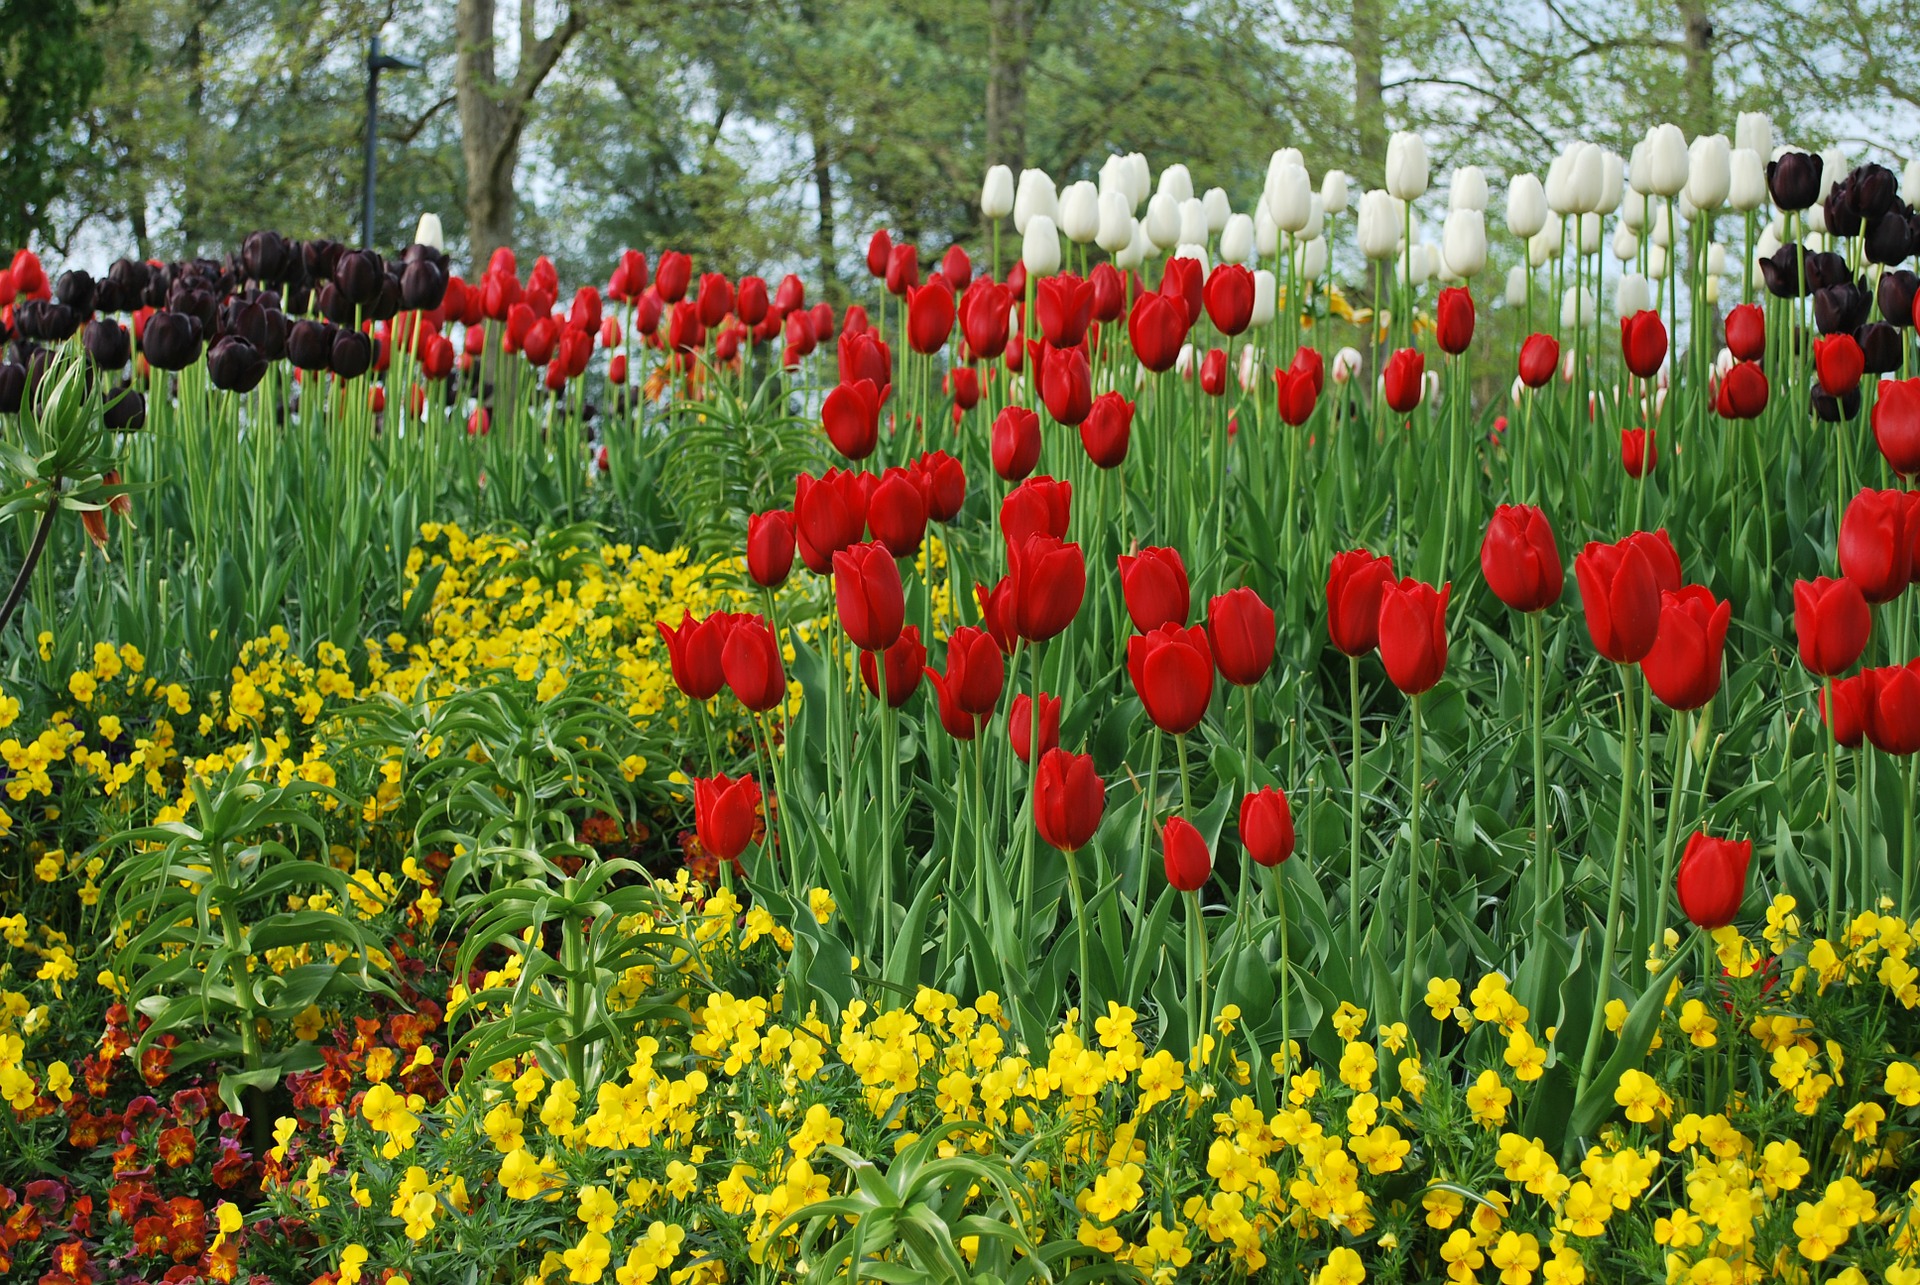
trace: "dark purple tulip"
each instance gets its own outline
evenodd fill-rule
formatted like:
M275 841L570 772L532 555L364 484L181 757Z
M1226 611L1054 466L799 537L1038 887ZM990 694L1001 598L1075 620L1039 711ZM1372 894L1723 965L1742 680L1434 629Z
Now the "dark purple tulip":
M333 372L343 379L352 380L366 373L372 364L374 356L373 343L367 335L357 330L341 329L334 333L329 365Z
M1767 174L1769 192L1776 207L1788 211L1801 211L1812 205L1818 196L1823 163L1819 154L1791 151L1768 163Z
M242 243L240 257L246 276L260 283L280 282L285 280L295 250L279 233L264 230L252 233Z
M1812 412L1821 422L1837 423L1843 420L1851 421L1858 415L1861 405L1861 395L1857 386L1838 399L1827 393L1816 380L1811 389L1810 402Z
M83 345L93 361L104 371L117 372L126 366L131 357L131 340L126 328L116 321L97 319L88 323L84 329Z
M1813 298L1813 310L1816 325L1821 334L1834 334L1853 331L1866 322L1870 313L1872 300L1866 291L1851 281L1816 289Z
M268 368L266 360L249 341L237 335L228 335L215 342L209 351L207 359L208 375L214 386L226 391L240 393L250 392L260 383Z
M1893 209L1898 197L1899 181L1891 170L1880 164L1869 162L1856 167L1848 177L1853 203L1864 220L1878 219Z
M400 288L402 303L407 310L430 310L439 307L445 296L448 278L445 269L429 260L421 259L408 264L401 277Z
M10 361L0 364L0 413L17 413L23 404L27 383L27 370L21 365Z
M292 326L287 338L286 347L287 356L296 368L311 371L325 370L330 368L335 328L323 322L303 318Z
M144 395L123 381L108 395L105 405L103 420L106 427L111 430L125 432L136 431L144 427L146 419L146 405Z
M1913 325L1913 307L1916 291L1920 289L1920 279L1912 270L1899 269L1883 273L1878 286L1877 299L1882 316L1892 325L1904 327Z
M1902 363L1903 337L1900 330L1887 322L1870 322L1856 330L1855 337L1863 352L1865 371L1871 374L1887 374L1900 369Z
M59 303L72 309L78 317L84 318L94 311L96 287L93 278L84 270L74 269L62 273L54 285L54 297Z
M1806 281L1810 291L1817 291L1833 285L1854 283L1854 274L1845 257L1834 251L1807 251L1805 258Z
M151 365L161 370L178 371L184 369L199 357L202 328L198 317L179 312L159 311L149 317L143 329L142 350Z
M363 306L374 302L379 293L384 275L384 268L378 255L368 249L341 253L331 276L349 304Z
M1908 219L1897 213L1872 220L1867 224L1864 245L1868 261L1885 265L1897 264L1907 258L1913 248Z

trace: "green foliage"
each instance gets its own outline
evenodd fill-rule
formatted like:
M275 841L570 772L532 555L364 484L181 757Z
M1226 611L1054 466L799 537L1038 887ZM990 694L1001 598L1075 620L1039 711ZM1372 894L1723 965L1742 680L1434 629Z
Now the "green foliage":
M0 0L0 194L0 245L19 246L52 227L55 202L63 195L76 158L70 122L85 106L103 79L104 61L94 22L112 0Z

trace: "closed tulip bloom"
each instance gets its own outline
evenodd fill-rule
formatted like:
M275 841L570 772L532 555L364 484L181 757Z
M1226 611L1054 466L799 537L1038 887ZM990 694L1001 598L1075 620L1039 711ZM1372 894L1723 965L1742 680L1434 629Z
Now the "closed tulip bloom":
M1278 410L1283 422L1295 428L1304 425L1311 416L1317 401L1317 391L1312 376L1304 371L1280 370L1275 373Z
M732 284L723 273L703 273L700 277L698 300L699 317L706 327L717 327L734 308L735 292Z
M1361 656L1378 646L1380 606L1385 586L1395 581L1391 556L1374 556L1364 548L1337 553L1331 563L1326 589L1329 634L1335 646L1348 656Z
M786 680L777 638L760 615L735 616L722 651L722 666L726 684L746 708L755 712L765 712L780 704L786 697Z
M1091 290L1090 316L1092 320L1105 324L1118 320L1124 313L1128 281L1110 262L1095 265L1088 279Z
M794 516L790 510L778 509L750 516L748 524L747 559L749 574L756 584L766 588L778 588L789 576L796 548Z
M884 656L885 700L891 708L900 708L915 693L922 679L927 653L921 641L917 626L907 625L902 630L898 639L882 653L864 650L860 653L859 666L862 680L869 693L880 699L883 693L880 687L881 671L875 659L877 654Z
M1920 378L1901 380L1883 380L1879 386L1879 394L1871 416L1872 429L1879 449L1893 471L1907 479L1920 473Z
M833 572L836 604L840 623L850 639L861 649L876 651L890 647L899 638L904 622L904 596L897 563L884 545L874 542L854 545L833 555Z
M962 246L955 244L950 246L942 257L939 272L955 292L964 292L971 282L973 269L971 260Z
M1820 577L1813 581L1797 581L1794 590L1794 620L1801 663L1813 674L1830 677L1839 675L1859 660L1871 631L1871 612L1859 587L1849 579Z
M670 670L676 687L691 700L702 703L717 694L725 680L721 664L722 651L736 618L721 611L702 620L687 614L677 630L663 622L656 622L656 628L668 651Z
M1436 304L1436 341L1443 351L1455 355L1465 352L1472 340L1475 326L1475 311L1470 291L1455 287L1441 291Z
M1019 483L1031 473L1038 459L1042 445L1039 418L1036 413L1018 405L1008 405L996 419L991 429L991 454L995 472L1006 481Z
M951 393L956 411L962 413L973 409L980 401L980 390L979 375L976 369L970 366L957 366L950 369L946 378L947 387Z
M884 545L895 558L911 557L919 552L925 533L928 516L924 490L907 469L891 466L871 488L868 501L867 522L875 540Z
M859 542L866 528L867 496L857 474L830 468L819 480L803 473L797 478L794 511L797 548L805 565L816 574L826 575L833 570L833 554Z
M1731 309L1725 322L1725 335L1728 349L1738 361L1761 360L1765 352L1765 313L1758 304L1740 304Z
M893 248L892 239L887 229L882 228L873 233L868 244L865 257L868 270L871 276L881 279L886 277Z
M1711 931L1731 925L1739 913L1745 894L1747 877L1752 855L1752 841L1733 841L1714 838L1696 831L1688 841L1677 870L1676 891L1683 911L1691 923L1704 930Z
M1715 392L1715 407L1718 414L1727 419L1748 420L1754 419L1764 412L1770 393L1768 382L1759 363L1752 361L1736 362L1720 379Z
M1184 564L1178 552L1172 548L1147 547L1132 555L1122 554L1118 556L1118 568L1126 608L1135 628L1142 632L1152 631L1167 623L1186 625L1190 611L1190 583Z
M969 713L982 715L991 714L997 707L1003 688L1005 669L1003 653L988 631L972 626L963 626L955 631L947 645L948 667L946 677L958 707Z
M1267 786L1256 792L1244 795L1239 812L1240 837L1248 855L1256 864L1270 868L1279 866L1293 854L1296 840L1295 829L1287 796L1278 788Z
M1731 613L1731 603L1717 602L1704 586L1689 585L1663 595L1655 644L1640 664L1653 694L1673 710L1693 710L1705 704L1718 692L1721 683L1724 640Z
M1223 263L1215 267L1205 282L1203 300L1207 315L1222 334L1230 337L1243 333L1250 323L1253 310L1255 287L1253 275L1246 267L1236 263Z
M1205 839L1195 827L1183 817L1176 815L1168 818L1162 829L1163 862L1167 880L1172 887L1183 892L1196 892L1205 886L1212 873L1212 861Z
M1060 273L1037 282L1035 297L1035 314L1045 340L1056 347L1072 347L1084 342L1091 319L1094 292L1091 281L1066 273Z
M1243 687L1255 685L1263 679L1273 663L1276 647L1276 623L1274 611L1251 588L1239 587L1212 598L1209 604L1207 630L1210 647L1221 677L1228 683Z
M1448 647L1444 614L1450 594L1450 584L1435 590L1433 586L1410 578L1382 585L1377 644L1390 681L1407 695L1418 695L1432 688L1444 673Z
M1510 181L1507 205L1507 226L1511 235L1522 241L1530 239L1545 227L1549 213L1544 187L1538 177L1532 174L1520 174Z
M1774 205L1781 211L1802 211L1813 205L1822 195L1821 182L1824 165L1820 154L1795 151L1790 151L1769 162L1766 168L1768 189Z
M1658 461L1658 449L1654 434L1644 428L1634 428L1621 431L1621 458L1623 469L1630 478L1640 479L1653 470Z
M1818 693L1818 704L1821 717L1838 746L1858 749L1865 740L1867 716L1871 701L1871 683L1868 670L1851 678L1836 680ZM1832 697L1830 705L1828 698L1829 689Z
M1028 272L1036 277L1045 277L1058 271L1061 263L1058 232L1052 218L1044 214L1036 214L1029 221L1022 235L1022 251L1021 260Z
M1913 533L1913 516L1904 491L1862 489L1848 505L1842 519L1838 543L1839 561L1843 574L1857 585L1870 604L1890 602L1904 590L1911 577Z
M1040 376L1042 398L1052 418L1060 424L1072 426L1083 422L1090 411L1092 400L1092 376L1086 353L1083 348L1054 348L1048 347Z
M1131 424L1135 406L1116 391L1108 391L1094 398L1086 417L1079 426L1081 440L1088 457L1095 466L1104 469L1115 468L1124 462L1129 449Z
M908 341L914 351L924 354L938 353L945 345L955 322L955 302L952 288L944 278L936 274L926 285L908 288Z
M1405 201L1416 200L1424 194L1429 184L1429 164L1424 140L1419 134L1402 131L1393 134L1389 141L1386 169L1387 190L1395 198Z
M1821 336L1814 343L1815 368L1820 388L1831 397L1841 397L1856 390L1865 371L1865 354L1851 333Z
M1648 308L1621 319L1621 344L1624 361L1632 374L1643 379L1653 378L1667 357L1668 339L1665 327L1658 313Z
M942 450L925 453L915 461L910 471L925 497L929 520L945 523L953 521L963 506L966 492L966 478L962 463Z
M929 667L923 673L935 692L937 713L943 729L956 739L972 741L988 722L988 715L970 713L960 707L954 697L954 683L951 670L945 676Z
M1013 174L1007 165L994 165L989 168L984 179L980 199L980 209L984 217L990 221L1006 217L1012 213L1015 193Z
M848 459L859 460L870 456L877 445L880 394L873 382L864 378L850 384L842 382L829 392L822 406L822 423L827 436L837 450Z
M1420 404L1425 386L1424 358L1418 349L1404 348L1395 351L1388 359L1382 374L1384 397L1390 409L1399 414L1409 414Z
M1538 389L1550 382L1559 364L1560 348L1553 336L1543 333L1535 333L1527 338L1522 345L1518 362L1518 373L1522 383L1529 388Z
M1715 211L1727 202L1731 186L1731 143L1723 134L1697 136L1690 145L1686 197L1696 210Z
M999 518L1003 542L1011 549L1036 534L1047 534L1063 540L1069 526L1072 492L1071 484L1041 475L1031 478L1019 485L1002 501Z
M1010 321L1013 296L1006 287L983 278L971 285L961 299L958 311L962 332L973 355L982 360L992 360L1005 351L1010 333Z
M1015 697L1010 711L1008 723L1009 739L1017 757L1022 762L1029 762L1033 727L1033 708L1030 696L1022 694ZM1059 746L1060 734L1061 700L1042 692L1040 698L1040 742L1042 755Z
M1128 319L1129 338L1137 358L1148 371L1160 373L1173 368L1186 337L1188 325L1183 303L1159 293L1143 292L1137 296Z
M1200 371L1200 382L1203 392L1209 396L1220 397L1226 392L1228 377L1228 358L1224 349L1214 348L1208 351L1201 360Z
M655 273L655 287L664 303L670 305L683 301L691 281L691 262L689 256L682 252L669 250L663 253L658 262Z
M718 775L695 779L696 834L702 847L722 862L734 862L755 836L762 797L758 782L750 775L734 778Z
M1563 589L1564 572L1551 524L1541 510L1530 505L1498 505L1487 529L1480 554L1481 568L1490 588L1501 601L1514 610L1526 612L1538 611L1557 602Z
M1091 756L1053 748L1042 754L1035 776L1033 812L1039 835L1052 847L1071 854L1089 843L1098 829L1104 811L1105 787Z
M1009 549L1009 576L1013 589L1018 635L1029 643L1045 642L1064 631L1078 612L1085 594L1085 564L1081 547L1048 534L1036 534Z
M1625 540L1612 545L1591 541L1575 560L1575 569L1588 630L1597 651L1616 664L1637 664L1653 649L1661 622L1662 592L1653 563L1644 547Z
M1864 681L1864 736L1877 748L1886 753L1904 757L1920 750L1920 673L1913 662L1903 666L1897 665L1863 671L1859 678Z
M1198 260L1177 255L1168 259L1164 265L1160 294L1178 304L1188 327L1197 324L1204 312L1205 273L1203 266Z
M1444 226L1441 255L1449 271L1463 279L1470 279L1484 270L1487 264L1488 250L1483 212L1478 209L1455 209L1448 217Z
M1211 698L1214 666L1204 630L1197 626L1185 628L1170 622L1150 632L1131 636L1127 649L1127 668L1136 691L1151 720L1163 731L1182 735L1200 724Z

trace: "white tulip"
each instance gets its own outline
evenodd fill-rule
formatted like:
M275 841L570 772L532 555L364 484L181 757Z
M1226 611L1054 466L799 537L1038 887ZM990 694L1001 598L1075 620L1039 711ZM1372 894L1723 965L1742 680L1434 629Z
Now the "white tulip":
M1127 167L1128 187L1134 209L1138 210L1151 194L1153 189L1150 168L1144 155L1138 152L1134 152L1127 155Z
M1751 149L1739 148L1730 153L1728 204L1737 211L1750 212L1759 208L1768 199L1764 167L1760 152Z
M1306 224L1295 234L1295 239L1303 241L1321 237L1324 233L1325 220L1322 199L1318 193L1310 195L1309 214Z
M1181 220L1179 201L1164 190L1156 193L1148 200L1146 216L1142 223L1147 238L1158 251L1170 250L1180 242Z
M1735 359L1729 349L1721 347L1716 354L1712 366L1715 376L1724 377L1732 368L1735 363Z
M1178 203L1194 198L1193 186L1190 173L1185 165L1177 163L1163 170L1160 175L1158 185L1158 192L1169 196Z
M1574 208L1583 214L1597 213L1605 187L1605 153L1597 144L1581 143L1574 152L1570 173L1570 185L1573 195Z
M1651 194L1669 197L1678 196L1686 187L1689 163L1686 138L1677 125L1666 123L1651 127L1646 139L1646 158L1649 170L1645 188Z
M1602 179L1600 196L1593 210L1604 217L1612 215L1620 206L1623 197L1624 183L1624 164L1618 154L1608 150L1602 153Z
M1505 300L1508 305L1514 307L1524 307L1528 299L1530 283L1530 277L1527 267L1517 264L1508 269L1505 290Z
M1664 203L1653 205L1651 211L1652 217L1648 237L1650 244L1659 247L1667 247L1673 244L1673 221L1670 215L1668 206Z
M1130 197L1126 191L1116 188L1102 192L1098 200L1098 225L1094 239L1096 244L1109 254L1116 254L1127 247L1134 238L1134 220L1132 215Z
M1434 274L1434 262L1430 247L1420 242L1414 242L1405 246L1397 261L1394 273L1395 280L1410 280L1415 286L1426 283Z
M1517 374L1510 385L1510 403L1517 408L1522 404L1522 399L1526 390L1523 382Z
M1312 187L1308 173L1302 165L1286 164L1269 173L1263 197L1275 226L1288 234L1297 234L1306 226L1311 214Z
M1584 288L1567 287L1563 299L1561 313L1562 329L1592 326L1597 317L1597 308L1592 293Z
M1815 234L1826 235L1827 229L1824 211L1823 198L1801 213L1807 228Z
M1582 213L1578 221L1579 243L1579 252L1582 256L1596 254L1601 250L1602 224L1600 216L1592 212Z
M1127 247L1115 253L1115 266L1123 270L1134 270L1141 267L1149 255L1157 251L1146 232L1144 223L1136 220L1133 224L1132 237Z
M1554 157L1549 166L1545 183L1547 206L1552 215L1563 216L1575 212L1572 172L1574 160L1573 152L1570 147Z
M1183 243L1176 248L1173 257L1192 260L1200 264L1203 277L1211 270L1207 249L1203 244L1195 243Z
M1051 223L1057 223L1059 211L1057 190L1051 177L1039 169L1027 169L1020 174L1013 205L1013 219L1016 230L1023 235L1030 221L1037 215L1045 215Z
M1652 279L1658 281L1665 280L1668 274L1669 264L1669 251L1664 245L1654 244L1649 246L1647 254L1647 275Z
M1240 350L1237 363L1239 384L1243 392L1256 392L1261 375L1261 353L1256 345L1250 343L1244 345ZM1253 324L1258 325L1256 304L1255 320Z
M444 235L440 217L435 213L423 213L419 219L414 237L414 243L430 247L434 249L444 251Z
M1255 247L1260 257L1270 259L1278 253L1279 234L1264 197L1255 202L1254 218L1255 236Z
M1647 196L1636 189L1629 188L1623 196L1620 212L1621 221L1624 226L1637 234L1644 231L1647 223L1649 205Z
M1688 177L1685 195L1696 209L1706 211L1718 209L1728 199L1731 177L1731 150L1729 142L1724 135L1715 134L1696 137L1689 148Z
M1229 216L1220 234L1219 241L1219 250L1221 261L1245 265L1253 258L1255 229L1252 218L1246 214L1234 213Z
M1920 155L1915 155L1904 167L1900 192L1901 198L1909 204L1920 202Z
M1768 156L1772 149L1772 126L1769 116L1763 112L1742 112L1737 116L1734 143L1735 148L1749 150L1762 157Z
M1445 263L1452 272L1463 278L1472 278L1486 267L1488 246L1483 212L1476 208L1460 208L1453 211L1446 219L1443 242Z
M1011 213L1014 205L1014 181L1010 168L1005 165L994 165L988 169L981 191L980 204L981 213L988 220L1002 219Z
M1071 184L1060 197L1060 230L1072 243L1084 245L1093 242L1100 226L1099 196L1094 183L1083 180Z
M1823 203L1837 180L1845 175L1851 169L1846 151L1837 144L1820 152L1823 164L1816 204Z
M1452 210L1470 209L1484 212L1488 203L1488 187L1484 173L1477 165L1455 167L1451 175L1449 189L1449 205Z
M1209 234L1216 236L1221 232L1232 212L1231 205L1227 193L1221 188L1215 187L1207 190L1201 199Z
M1176 357L1175 368L1176 373L1183 377L1189 376L1193 368L1195 351L1192 343L1188 342L1183 344Z
M1705 300L1709 305L1718 305L1720 298L1722 283L1722 278L1718 276L1711 276L1706 279L1704 290Z
M1310 282L1318 280L1326 271L1329 260L1329 248L1324 238L1317 237L1300 242L1295 256L1297 273L1302 280Z
M1702 211L1692 203L1687 192L1683 190L1675 201L1675 209L1678 216L1684 223L1690 224L1702 216Z
M1623 263L1634 262L1638 257L1639 237L1629 228L1621 224L1617 226L1611 242L1611 250L1614 258Z
M1527 258L1528 266L1535 269L1543 267L1552 262L1558 255L1558 246L1556 240L1550 237L1546 228L1527 240ZM1557 222L1548 227L1558 227Z
M1350 199L1348 178L1344 171L1337 169L1329 169L1323 176L1320 192L1322 202L1325 212L1329 215L1337 215L1347 211Z
M1707 256L1707 271L1714 276L1723 275L1726 270L1726 248L1724 244L1717 242L1709 244Z
M1400 131L1390 137L1386 165L1386 186L1390 194L1402 200L1411 201L1419 199L1427 190L1429 183L1429 166L1426 147L1423 138L1415 133Z
M1353 347L1346 346L1337 351L1331 364L1331 375L1335 383L1344 385L1359 374L1363 365L1363 358L1361 353Z
M1276 280L1271 270L1257 269L1254 273L1255 288L1254 301L1251 323L1254 327L1264 326L1273 320L1276 310Z
M1432 268L1434 278L1444 285L1450 286L1457 284L1465 279L1453 271L1445 257L1444 248L1429 247L1429 262Z
M1783 243L1782 237L1770 221L1762 230L1756 244L1756 260L1770 257L1778 251Z
M1651 192L1648 183L1650 168L1647 157L1648 147L1647 141L1643 139L1631 148L1627 165L1627 181L1631 190L1644 196Z
M1059 272L1061 257L1058 232L1052 218L1045 214L1034 214L1028 221L1022 235L1022 261L1030 277L1037 278Z
M1362 194L1357 215L1356 239L1363 256L1374 261L1393 259L1398 252L1402 227L1392 195L1383 190L1374 188Z
M1615 298L1615 313L1624 319L1651 308L1651 291L1646 277L1636 273L1625 273L1616 281Z
M1196 198L1188 198L1180 203L1180 242L1205 245L1210 237L1209 222L1203 201Z
M1548 208L1544 189L1539 179L1531 174L1521 174L1511 180L1508 194L1506 216L1509 233L1517 239L1526 240L1536 235L1544 226L1547 220Z

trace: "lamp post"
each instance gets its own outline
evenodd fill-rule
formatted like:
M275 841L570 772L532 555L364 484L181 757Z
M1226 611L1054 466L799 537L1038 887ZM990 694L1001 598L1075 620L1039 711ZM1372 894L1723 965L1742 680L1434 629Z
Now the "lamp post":
M376 34L369 41L367 61L366 116L364 151L364 193L362 247L369 249L373 248L375 217L375 179L378 105L377 100L379 74L384 70L417 70L420 63L381 52L381 38Z

